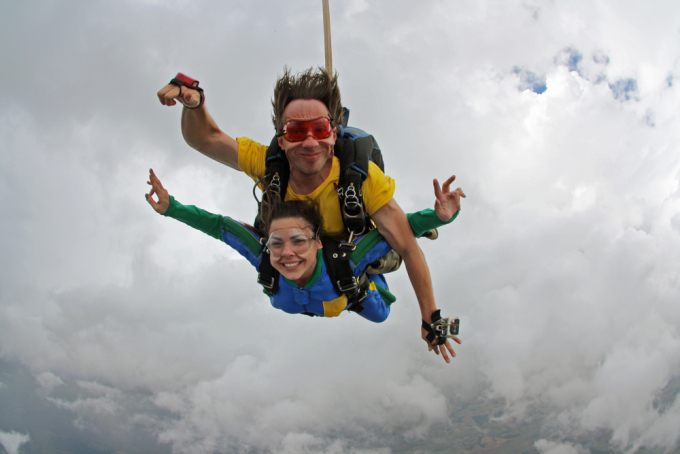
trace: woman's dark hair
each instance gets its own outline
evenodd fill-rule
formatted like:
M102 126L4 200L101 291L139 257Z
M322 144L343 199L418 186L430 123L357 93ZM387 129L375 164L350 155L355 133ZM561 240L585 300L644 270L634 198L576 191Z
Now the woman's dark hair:
M263 212L263 224L266 236L268 237L270 232L270 227L273 221L277 219L292 218L302 218L309 224L312 230L316 235L318 239L323 232L323 219L321 215L317 204L311 200L294 200L284 201L274 198L272 202L267 203L266 209Z
M276 219L293 218L303 218L309 225L318 238L323 234L323 220L318 203L314 200L297 200L281 201L279 197L267 189L263 196L263 200L260 204L260 208L258 228L248 225L247 227L265 238L269 237L271 223Z

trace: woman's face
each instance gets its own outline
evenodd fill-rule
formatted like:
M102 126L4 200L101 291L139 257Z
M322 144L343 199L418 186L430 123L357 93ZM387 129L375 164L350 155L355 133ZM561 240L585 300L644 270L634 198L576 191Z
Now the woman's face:
M308 222L302 218L282 218L273 220L270 226L270 231L267 246L270 252L272 266L286 278L295 281L298 286L302 287L307 284L313 273L317 263L317 252L322 247L320 239L311 239L315 234Z

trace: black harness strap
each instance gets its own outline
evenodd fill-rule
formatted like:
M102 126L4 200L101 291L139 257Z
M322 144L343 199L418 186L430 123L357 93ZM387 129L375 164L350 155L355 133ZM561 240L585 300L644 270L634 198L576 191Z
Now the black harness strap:
M266 154L265 165L265 172L263 188L267 188L272 195L278 196L281 200L285 200L285 197L288 185L290 170L289 164L284 151L278 146L278 138L275 136L272 140ZM262 200L258 206L258 212L254 224L255 228L263 229L262 221L261 219L263 210L268 202L268 194L264 190Z
M431 325L423 320L422 321L422 326L428 333L426 337L429 343L432 344L434 340L438 338ZM434 311L431 318L432 322L433 323L441 319L440 310ZM440 341L437 345L445 343ZM443 340L446 341L446 339Z
M268 249L264 248L262 251L262 259L259 270L257 282L262 286L266 294L271 297L277 293L278 289L278 281L280 273L271 265L271 258ZM261 239L262 242L265 239Z
M384 172L384 165L380 149L372 135L368 134L361 130L354 128L339 128L339 135L336 141L334 152L340 163L340 173L337 190L344 224L348 231L356 235L372 230L374 226L365 208L363 198L362 183L367 178L369 170L369 161L374 161Z
M372 228L372 224L365 210L363 199L362 184L367 175L368 167L368 157L361 153L357 153L355 140L347 139L349 140L336 141L336 148L335 152L340 161L340 174L337 191L344 223L348 231L358 235ZM361 171L366 168L366 173Z
M366 274L362 273L358 280L354 276L350 263L351 253L356 249L356 245L346 242L338 242L328 238L322 238L324 259L326 264L329 276L336 291L340 294L345 294L348 301L348 310L359 313L365 308L361 304L366 297L370 282Z
M285 197L288 185L290 169L289 164L284 152L279 146L278 141L278 137L275 136L272 140L266 154L265 170L265 182L264 187L269 189L279 195L282 201ZM275 178L278 173L278 182Z

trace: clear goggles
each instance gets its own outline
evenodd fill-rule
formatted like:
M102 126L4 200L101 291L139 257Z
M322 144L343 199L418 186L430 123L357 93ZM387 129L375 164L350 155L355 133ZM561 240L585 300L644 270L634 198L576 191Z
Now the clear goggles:
M333 130L331 119L326 117L316 119L307 121L289 121L283 125L283 131L280 135L289 142L303 142L311 134L315 140L321 140L329 138L332 134Z
M313 241L318 239L317 233L311 236L301 228L291 228L289 229L284 229L271 232L265 245L273 257L280 257L286 247L295 254L300 255L305 254L310 248Z

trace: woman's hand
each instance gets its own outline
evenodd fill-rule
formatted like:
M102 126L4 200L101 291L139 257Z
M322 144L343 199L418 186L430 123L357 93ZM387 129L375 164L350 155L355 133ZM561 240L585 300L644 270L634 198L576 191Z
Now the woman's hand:
M152 186L151 191L145 195L147 201L155 211L163 215L167 210L169 206L170 199L168 191L164 188L152 169L150 169L149 181L146 183ZM156 194L158 198L157 203L152 196Z
M460 199L461 197L465 198L466 196L460 187L451 193L450 188L451 183L455 180L456 176L454 175L445 182L442 190L437 179L433 180L435 196L436 197L435 206L435 212L439 219L444 222L448 222L460 209Z

